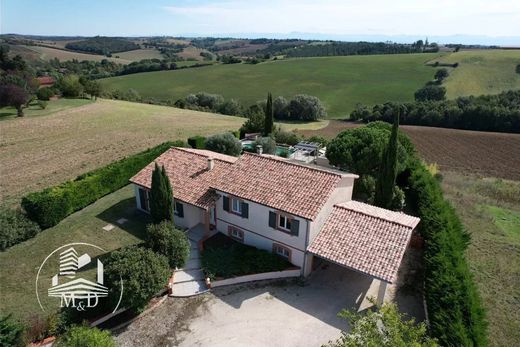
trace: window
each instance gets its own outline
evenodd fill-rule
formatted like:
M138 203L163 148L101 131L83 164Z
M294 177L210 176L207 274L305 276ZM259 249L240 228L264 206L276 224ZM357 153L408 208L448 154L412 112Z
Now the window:
M278 224L279 228L283 229L284 230L291 231L291 219L288 217L283 215L279 215L279 222Z
M289 248L282 246L278 244L273 244L273 252L278 255L290 261L291 251Z
M232 226L228 226L228 236L239 241L243 242L244 238L244 232L241 230L237 228Z
M174 214L179 217L182 218L184 217L183 208L183 204L177 201L175 201L174 206Z
M148 211L150 210L149 203L149 191L141 188L139 188L139 194L140 208L143 210Z
M242 205L240 200L235 198L232 198L231 201L232 201L231 208L232 212L236 213L241 215L242 213Z

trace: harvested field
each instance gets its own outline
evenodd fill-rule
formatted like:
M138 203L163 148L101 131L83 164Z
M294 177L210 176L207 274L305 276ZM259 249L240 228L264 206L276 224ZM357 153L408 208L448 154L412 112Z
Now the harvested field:
M443 171L469 172L485 176L498 177L516 180L520 180L520 135L516 134L470 131L463 130L416 126L401 126L401 129L407 133L416 147L419 154L427 163L437 163ZM328 126L322 129L317 130L299 131L306 136L319 135L329 138L333 138L344 129L360 126L362 124L331 120Z
M43 116L8 119L0 122L0 178L0 199L2 203L14 204L26 193L44 188L74 178L78 175L158 144L168 140L185 140L189 137L197 134L206 135L238 129L244 121L242 118L185 110L175 108L109 100L98 100L97 102Z

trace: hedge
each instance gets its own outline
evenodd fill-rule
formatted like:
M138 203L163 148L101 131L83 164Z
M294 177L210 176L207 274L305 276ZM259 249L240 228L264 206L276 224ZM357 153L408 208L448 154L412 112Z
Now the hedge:
M6 207L0 207L0 251L36 236L41 231L38 224L28 219L21 211L10 209Z
M440 185L420 161L416 160L411 166L411 174L409 178L410 194L410 201L421 219L419 231L425 240L425 251L424 255L425 269L425 296L430 324L431 335L439 340L441 345L452 346L487 346L487 323L485 319L485 313L474 281L464 254L470 239L453 207L444 198Z
M128 184L129 179L166 150L173 146L185 146L184 141L166 142L154 147L77 177L74 181L68 181L56 186L26 195L22 200L22 206L30 219L39 224L42 229L52 227L69 215L87 206L100 198L117 190Z
M195 136L188 138L188 141L187 141L190 146L195 149L205 149L206 137L202 136Z

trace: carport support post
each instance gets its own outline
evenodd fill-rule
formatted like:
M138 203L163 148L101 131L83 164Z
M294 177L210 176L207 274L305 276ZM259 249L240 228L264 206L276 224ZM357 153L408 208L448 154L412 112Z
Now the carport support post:
M380 280L379 288L378 292L377 301L376 300L377 306L381 306L383 304L386 291L388 282Z

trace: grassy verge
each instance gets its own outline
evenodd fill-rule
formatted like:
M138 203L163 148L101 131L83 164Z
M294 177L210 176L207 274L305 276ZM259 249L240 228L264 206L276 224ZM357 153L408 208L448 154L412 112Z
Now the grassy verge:
M204 242L204 250L201 255L201 261L203 270L210 279L221 279L258 273L284 270L292 266L288 261L272 253L249 246L245 245L226 236L221 233L216 234Z
M145 226L148 221L147 215L136 212L133 190L132 186L126 186L120 190L104 197L86 208L68 217L54 227L46 230L29 240L14 246L5 251L0 253L0 291L2 295L0 302L0 313L12 313L16 318L27 319L35 315L44 316L50 312L43 313L39 306L35 294L35 282L38 269L40 265L49 253L62 245L75 242L85 242L100 246L108 252L121 247L141 242L144 236ZM57 269L45 266L39 281L49 281ZM45 307L59 307L59 303L52 301L43 290L40 296ZM116 227L110 231L106 231L101 228L110 223ZM92 254L90 247L87 251L91 257L102 255L104 251ZM127 222L122 225L115 222L121 218L127 218Z
M57 100L52 100L48 101L47 107L43 110L38 104L36 100L30 103L29 107L24 109L24 117L31 117L48 115L53 113L88 104L93 103L93 101L89 99L73 99L61 98ZM17 117L17 110L13 107L6 107L1 109L0 110L0 120L12 119Z
M520 340L520 303L518 299L520 295L520 182L478 177L449 172L445 172L442 185L447 198L453 203L465 226L471 235L471 243L467 252L468 260L483 301L487 314L489 324L488 333L490 346L513 346Z

